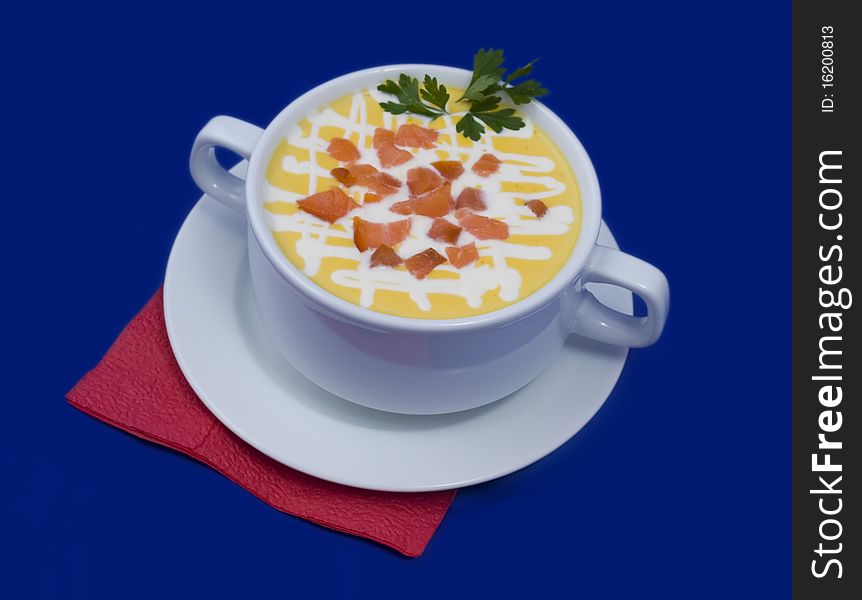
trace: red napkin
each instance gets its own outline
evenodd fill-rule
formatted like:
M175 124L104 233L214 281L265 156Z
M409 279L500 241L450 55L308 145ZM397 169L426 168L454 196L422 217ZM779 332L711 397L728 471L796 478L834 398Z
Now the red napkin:
M122 332L99 364L82 378L66 396L73 406L103 421L140 437L180 451L210 466L275 508L333 529L371 539L411 557L420 556L441 521L456 492L406 493L377 492L344 486L312 477L278 463L256 450L234 435L205 408L186 381L172 353L165 328L162 294L160 289Z

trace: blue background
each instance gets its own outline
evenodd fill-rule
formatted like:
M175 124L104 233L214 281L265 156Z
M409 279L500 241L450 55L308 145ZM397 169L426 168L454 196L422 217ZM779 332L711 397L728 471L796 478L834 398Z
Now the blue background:
M576 596L586 598L757 598L789 596L790 581L790 329L790 125L789 4L781 2L574 3L532 0L504 10L505 4L376 3L363 9L329 2L81 4L42 2L3 8L3 158L2 253L3 379L0 517L0 597L117 598L193 594L197 597L409 596ZM624 249L659 265L671 280L672 312L664 337L655 347L632 352L617 389L594 420L558 452L513 476L462 491L422 557L410 561L376 544L323 529L273 510L208 468L99 423L66 405L63 395L98 360L121 329L160 284L173 237L199 195L187 172L187 156L196 131L214 114L231 114L263 125L300 92L346 71L392 62L431 62L466 66L479 46L504 48L512 65L540 56L536 74L552 91L545 102L571 125L592 155L603 188L606 218ZM378 15L398 5L405 16L384 22ZM441 25L439 12L458 17Z

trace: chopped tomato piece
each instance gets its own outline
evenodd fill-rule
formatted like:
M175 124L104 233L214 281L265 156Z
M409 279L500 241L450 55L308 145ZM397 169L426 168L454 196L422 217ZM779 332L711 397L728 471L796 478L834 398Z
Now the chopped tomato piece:
M541 218L547 213L548 207L540 200L531 200L524 203L534 214L537 218Z
M351 141L343 138L333 138L330 142L327 148L327 152L334 158L339 161L348 163L358 161L361 156L359 151Z
M387 173L381 172L372 166L365 164L355 164L348 167L355 180L357 185L368 187L373 192L382 196L388 196L398 191L401 186L401 182L397 179Z
M364 204L375 203L381 201L383 197L381 195L371 192L367 192L364 196L363 200Z
M373 148L378 149L385 143L394 143L395 132L384 128L376 128L373 139Z
M298 206L304 211L328 222L333 223L346 215L352 210L359 207L351 197L346 194L339 188L332 188L332 189L314 194L297 201Z
M353 221L354 239L355 246L362 252L370 248L376 248L383 244L394 246L405 240L410 231L410 219L405 219L388 223L379 223L367 221L359 217L354 217Z
M405 261L389 246L385 244L381 244L373 253L370 260L370 267L373 268L380 266L397 267Z
M405 124L400 126L394 136L394 143L400 146L417 147L429 149L434 147L438 134L436 131L413 124Z
M465 187L459 195L456 204L456 209L485 210L487 207L483 199L483 194L481 190L471 187Z
M493 239L503 240L509 237L509 230L507 224L499 220L486 217L469 212L465 209L456 211L456 217L462 227L477 238L482 240Z
M397 147L394 143L385 142L376 151L382 167L388 168L402 164L411 160L413 156L410 152Z
M397 202L390 207L390 210L399 214L415 214L430 217L442 217L449 213L452 201L450 184L446 183L436 189L416 197L411 198L405 201Z
M459 161L453 160L440 160L432 163L436 170L445 178L450 181L452 181L460 177L464 172L463 164Z
M435 171L426 167L416 167L410 169L407 174L407 184L412 195L419 195L435 189L444 183L444 179L438 175Z
M417 279L423 279L435 268L447 260L431 247L408 258L404 262L409 272Z
M450 263L457 268L460 269L477 260L480 256L474 242L467 245L459 247L446 247L445 250Z
M355 182L354 178L348 169L342 167L338 167L331 170L331 175L340 183L346 187L351 187Z
M458 238L462 230L462 228L442 218L436 218L428 232L428 236L432 239L451 244L454 244Z
M486 177L497 172L501 163L501 162L495 155L488 153L484 153L472 167L473 172L482 177Z

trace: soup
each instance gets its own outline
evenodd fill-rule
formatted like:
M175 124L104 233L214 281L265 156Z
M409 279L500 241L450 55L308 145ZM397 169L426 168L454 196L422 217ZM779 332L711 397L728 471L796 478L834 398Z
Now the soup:
M431 319L462 318L498 310L531 295L550 281L565 263L577 243L581 219L581 199L575 175L554 142L524 116L526 126L516 131L488 132L476 143L456 132L458 110L433 120L413 115L393 115L380 109L384 96L375 90L362 90L331 103L286 130L267 167L264 209L270 229L284 256L316 284L336 296L361 307L396 316Z

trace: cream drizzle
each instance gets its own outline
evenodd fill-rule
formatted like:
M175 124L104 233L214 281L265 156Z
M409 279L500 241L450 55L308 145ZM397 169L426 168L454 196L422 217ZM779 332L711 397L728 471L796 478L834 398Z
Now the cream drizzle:
M303 273L314 278L327 256L357 261L356 269L338 269L330 275L335 284L360 290L360 305L371 308L376 290L393 290L407 293L420 310L431 310L430 293L463 297L471 308L480 308L486 292L497 289L501 300L512 302L520 297L521 273L507 264L507 259L548 260L552 255L550 248L495 240L478 240L464 230L456 243L460 246L475 242L481 256L490 258L491 266L471 264L459 270L446 263L434 269L457 274L456 278L427 278L418 281L408 271L385 268L370 269L371 250L361 253L355 247L327 244L330 238L352 239L352 217L357 216L369 221L389 222L406 218L389 210L391 205L410 196L405 182L409 169L441 160L438 151L444 151L449 159L463 161L466 172L451 184L454 198L467 186L481 187L488 208L480 214L507 222L512 235L564 235L571 230L575 220L573 208L564 205L552 206L542 219L534 219L531 210L515 201L524 195L501 190L504 182L537 184L545 187L544 191L531 192L528 197L538 199L554 197L566 191L564 183L548 175L534 175L553 172L555 165L549 157L501 152L493 148L491 139L503 136L489 131L469 148L453 145L458 135L453 117L464 113L443 116L444 125L434 149L414 149L414 158L406 163L385 170L404 183L400 191L380 202L362 206L337 222L344 231L301 211L288 215L267 212L270 230L300 233L295 249L304 262ZM352 96L349 117L344 117L329 107L307 118L311 125L309 136L304 137L297 123L285 136L291 145L309 150L310 161L300 161L291 155L283 158L282 167L287 173L309 175L309 189L306 195L292 193L267 184L267 201L292 203L317 192L318 178L331 176L316 160L316 151L325 153L328 143L319 137L321 127L334 126L343 129L345 138L357 133L361 162L382 169L374 149L365 147L367 138L373 137L375 126L368 124L364 91ZM413 215L410 235L397 250L405 258L432 247L445 257L446 244L426 237L433 219ZM491 152L502 161L498 172L486 179L474 174L470 168L484 152ZM407 116L384 113L384 126L391 130L408 121ZM504 137L529 138L535 133L532 123L526 118L526 126L518 131L507 131ZM410 119L426 126L431 120L411 115ZM379 102L386 99L381 93L371 89L371 96Z

